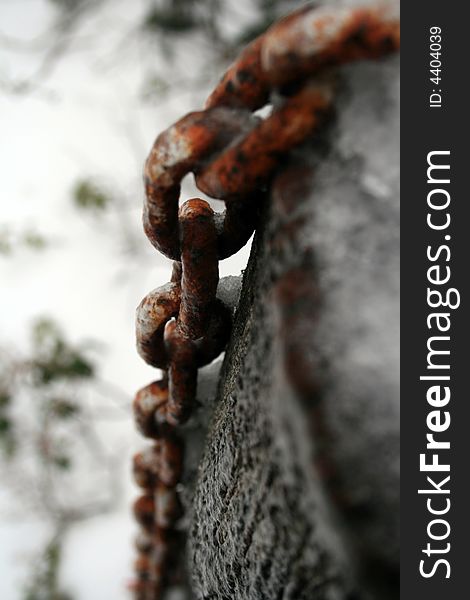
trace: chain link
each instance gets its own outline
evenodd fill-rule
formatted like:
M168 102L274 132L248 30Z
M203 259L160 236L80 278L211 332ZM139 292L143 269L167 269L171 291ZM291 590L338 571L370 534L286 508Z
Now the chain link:
M205 110L189 114L158 136L145 165L144 176L146 196L143 219L145 233L154 247L174 262L171 282L150 292L138 306L136 321L137 351L147 363L164 371L163 378L141 389L136 395L133 406L137 426L142 435L153 440L152 445L134 457L134 479L143 492L134 504L134 513L141 530L136 542L137 549L135 595L138 600L159 600L168 586L178 580L178 555L183 553L178 525L182 512L177 490L183 471L183 442L176 429L190 417L195 401L198 368L211 362L224 350L231 330L231 313L216 296L218 280L218 261L228 257L245 245L256 227L257 207L271 176L287 152L313 134L330 110L334 95L334 80L330 68L355 60L379 58L399 49L399 19L394 7L381 5L350 8L320 8L306 6L282 19L248 46L229 69L207 101ZM225 201L225 212L216 214L206 201L196 198L188 200L179 208L181 180L191 171L195 175L198 188L209 196ZM277 105L268 117L261 119L252 113L270 102L273 92L278 93Z

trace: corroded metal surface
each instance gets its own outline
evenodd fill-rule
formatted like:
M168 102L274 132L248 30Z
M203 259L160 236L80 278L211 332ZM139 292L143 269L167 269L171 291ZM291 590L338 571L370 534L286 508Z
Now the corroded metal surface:
M223 106L246 107L252 109L261 108L267 101L274 86L280 87L313 75L324 67L364 58L375 58L397 49L399 45L399 22L395 7L387 4L375 6L348 8L333 8L310 6L303 7L282 19L245 49L237 61L231 66L207 101L206 107Z
M378 58L399 49L399 24L397 15L386 5L376 7L326 9L307 6L282 19L245 49L208 99L205 110L189 114L157 137L145 166L144 230L153 246L174 262L171 282L149 293L137 308L137 351L147 363L163 370L163 378L139 390L134 401L134 411L137 427L143 435L153 440L153 446L134 457L134 477L143 494L134 503L134 515L141 528L136 544L137 550L135 592L137 598L157 600L174 580L175 548L181 553L178 523L181 513L177 489L182 473L182 443L174 429L189 418L194 405L198 368L210 362L223 351L230 332L230 312L216 296L218 277L218 261L238 251L248 240L256 226L257 206L276 167L288 151L312 135L328 113L334 98L334 67L356 59ZM288 312L292 302L301 303L306 282L295 272L278 289L286 339L288 370L302 393L312 392L312 384L302 368L302 357L295 338L297 323ZM190 172L194 173L198 187L210 196L226 201L226 211L215 215L208 203L197 198L189 200L179 208L181 179ZM273 90L283 99L268 117L261 119L251 113L268 102Z

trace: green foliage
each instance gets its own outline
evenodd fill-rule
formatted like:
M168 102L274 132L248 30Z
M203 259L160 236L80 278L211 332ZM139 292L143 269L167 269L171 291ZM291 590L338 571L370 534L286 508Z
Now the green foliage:
M12 419L9 417L2 415L0 418L0 443L2 450L4 454L7 458L11 458L14 454L16 450L17 445L14 430L14 425Z
M38 385L47 385L57 380L65 379L72 380L93 378L95 367L80 348L73 347L66 341L57 325L48 319L41 319L34 324L33 331L33 336L35 351L35 356L32 361L33 377Z
M50 419L51 415L43 419L47 433L38 446L40 458L44 464L52 467L57 471L70 471L73 465L73 461L70 452L69 445L71 438L62 436L60 437L53 430L55 423Z
M194 29L197 23L191 14L184 14L171 9L163 10L154 9L145 16L144 24L145 28L152 30L162 30L167 32L178 33L187 32Z
M163 97L167 96L171 89L169 82L165 80L161 77L155 74L148 76L142 88L141 95L142 100L147 102L157 98L160 99Z
M111 462L104 458L107 454L95 429L94 417L87 409L87 403L82 401L81 394L89 391L96 384L94 363L86 356L85 351L90 345L75 345L68 340L58 325L52 319L42 318L33 323L31 331L32 342L28 354L19 355L10 347L0 348L0 444L3 449L4 459L10 463L10 468L5 470L21 487L15 488L15 502L24 502L52 525L55 534L36 557L31 565L26 585L22 591L22 600L71 600L71 596L60 586L60 567L64 537L72 525L97 514L106 512L112 507L115 493L104 499L101 489L96 500L88 492L83 499L71 490L83 487L76 470L88 466L109 477L111 473ZM88 383L83 388L79 383Z
M73 11L78 9L85 4L85 0L49 0L49 2L61 10L65 12Z
M1 254L6 256L11 254L12 252L12 247L11 238L9 232L4 227L0 232L0 254Z
M7 392L3 390L0 390L0 411L9 406L11 402L11 395Z
M56 339L61 336L60 329L57 324L50 319L46 318L40 318L33 324L32 333L33 342L35 347L39 349L47 343L51 339Z
M80 411L80 407L76 403L66 399L60 398L51 398L49 404L49 408L51 413L56 417L61 420L67 420L78 415Z
M49 319L40 319L32 326L32 351L30 356L16 362L7 357L1 361L0 380L0 446L5 459L11 459L22 446L22 442L16 420L20 418L17 413L14 417L13 406L18 401L23 391L29 386L33 386L34 394L34 402L32 409L36 415L36 421L43 434L54 429L54 424L65 423L81 415L81 409L77 401L73 399L73 388L70 396L57 388L57 385L70 384L93 380L96 369L94 363L87 357L83 348L72 345L64 336L58 325ZM71 460L64 450L65 444L56 443L53 435L50 439L40 438L39 449L39 457L61 471L71 469Z
M152 6L145 16L143 23L143 27L148 30L168 33L172 34L187 33L197 28L199 24L196 12L197 3L192 0L173 0L175 1L166 2L161 6Z
M36 559L34 572L32 577L23 593L22 600L72 600L71 596L60 588L59 581L59 574L62 555L63 536L57 533L52 540L47 544L45 548Z
M0 416L0 436L10 431L11 427L11 422L9 418L4 416Z
M265 31L279 16L281 11L280 6L288 2L279 0L258 0L254 3L257 10L257 14L253 22L248 24L235 36L235 40L221 39L221 28L217 25L224 14L224 4L217 0L168 0L157 2L149 2L150 7L143 20L142 27L147 30L154 33L164 33L170 35L191 33L195 31L201 31L208 34L214 35L227 46L235 46L234 50L244 45ZM292 5L300 4L293 0Z
M37 232L33 230L29 230L23 233L23 241L24 245L32 249L36 250L40 250L44 249L47 245L47 241L42 235Z
M258 15L256 20L249 24L245 29L240 32L235 41L237 46L244 46L266 31L279 17L284 12L288 12L294 9L295 5L300 3L293 0L290 2L281 2L278 0L257 0ZM286 6L290 4L293 6ZM283 10L281 5L285 8Z
M4 390L0 390L0 445L6 458L11 458L15 452L16 448L16 440L15 436L14 423L10 413L12 400L12 397L10 393Z
M52 462L55 467L61 470L65 471L70 469L72 465L72 462L69 456L63 455L58 455L53 457Z
M29 229L15 232L10 227L4 226L0 229L0 254L6 256L10 256L17 250L23 247L32 250L42 250L46 248L48 244L47 239L41 234L33 229Z
M68 379L89 378L93 376L93 366L79 354L66 349L60 341L57 344L54 356L46 358L46 360L39 359L34 362L34 366L36 373L36 381L41 385L46 385L58 379Z
M95 182L86 179L82 179L77 182L74 187L72 193L73 200L77 208L84 210L92 210L98 212L102 212L106 210L112 201L111 196L103 191Z

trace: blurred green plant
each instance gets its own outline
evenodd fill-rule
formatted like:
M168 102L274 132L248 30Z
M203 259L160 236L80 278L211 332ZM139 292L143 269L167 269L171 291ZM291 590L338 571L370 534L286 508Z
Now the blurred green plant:
M40 319L33 325L34 356L31 362L32 374L36 383L40 385L47 385L58 379L87 379L93 377L95 368L93 364L85 355L83 349L74 347L67 342L58 326L52 321L48 319Z
M42 235L35 231L31 230L26 230L23 235L23 241L26 246L32 249L40 250L44 249L47 245L46 239Z
M48 240L41 234L32 228L16 231L11 227L4 225L0 229L0 254L6 256L10 256L16 251L22 249L36 250L40 251L45 249L49 244Z
M112 202L112 196L104 191L96 182L86 179L81 179L75 183L72 192L72 196L76 207L83 210L91 210L97 212L102 212L106 210Z
M87 3L87 0L49 0L50 3L60 9L66 11L74 10L82 6Z
M237 2L222 2L218 0L162 0L158 1L152 0L143 18L141 28L152 34L166 34L170 36L180 34L189 34L196 31L215 34L216 40L209 38L209 42L218 42L214 49L220 49L220 42L235 52L243 45L249 42L255 37L259 35L277 19L284 10L288 11L290 7L285 5L294 5L296 0L255 0L252 4L252 18L247 23L245 18L236 34L223 34L222 20L227 18L227 14L237 12Z
M195 29L200 25L197 17L196 10L198 5L205 4L202 2L196 2L193 0L167 0L159 5L152 4L145 16L142 24L145 29L155 32L156 31L171 34L186 33Z
M13 420L11 416L11 407L12 395L5 389L0 389L0 445L4 455L8 458L12 457L15 452L16 446L16 439Z
M56 322L49 318L39 318L32 323L28 350L20 355L12 347L0 348L0 442L2 466L15 494L15 506L26 505L31 516L36 514L48 523L54 534L34 559L21 600L71 600L71 596L62 590L59 577L63 544L70 527L76 523L110 510L118 499L120 482L116 475L117 458L105 448L96 429L95 417L84 400L100 384L97 361L91 354L97 343L72 343ZM88 480L98 480L101 484L83 493L84 484L82 478L85 472ZM119 392L113 389L105 394Z
M78 383L93 380L96 372L96 365L87 354L87 348L83 345L73 345L67 340L59 326L52 319L40 318L33 324L31 332L31 355L20 358L10 357L5 350L0 372L0 443L5 457L11 459L20 447L22 441L20 437L21 428L16 421L21 421L21 415L15 414L14 407L15 399L24 393L25 388L35 392L31 408L37 413L36 420L43 430L38 438L39 456L58 468L65 470L70 467L71 461L62 448L59 441L54 442L56 447L52 447L51 442L53 438L51 428L54 422L63 422L78 417L81 411L78 400L67 397L63 392L58 396L57 384L66 384L74 386ZM52 434L45 444L44 434L46 430Z
M32 576L25 587L23 594L22 600L72 600L72 596L68 593L62 590L60 583L60 570L63 547L63 535L59 530L34 559L34 565L32 571Z

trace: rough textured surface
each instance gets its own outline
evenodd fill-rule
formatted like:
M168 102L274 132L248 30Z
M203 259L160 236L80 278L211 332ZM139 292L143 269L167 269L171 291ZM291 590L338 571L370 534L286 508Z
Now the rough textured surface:
M190 519L189 565L197 598L235 600L397 598L399 482L398 261L398 119L399 115L398 58L378 63L363 63L344 68L336 115L320 139L296 151L273 185L270 202L264 209L244 281L232 339L225 357L217 400L199 470ZM297 295L279 294L280 286L299 281L299 273L307 283Z

